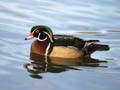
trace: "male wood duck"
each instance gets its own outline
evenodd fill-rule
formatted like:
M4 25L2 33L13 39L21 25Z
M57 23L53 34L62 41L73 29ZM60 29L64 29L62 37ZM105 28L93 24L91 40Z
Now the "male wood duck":
M42 25L38 25L33 27L32 27L30 35L26 38L24 39L26 40L33 39L31 38L36 38L36 40L32 43L31 48L31 53L40 54L38 55L45 56L53 57L64 58L77 58L89 56L95 51L100 50L100 51L103 50L109 50L109 46L107 45L96 44L96 42L100 42L97 40L85 40L75 37L67 35L53 35L53 33L51 29L47 26Z

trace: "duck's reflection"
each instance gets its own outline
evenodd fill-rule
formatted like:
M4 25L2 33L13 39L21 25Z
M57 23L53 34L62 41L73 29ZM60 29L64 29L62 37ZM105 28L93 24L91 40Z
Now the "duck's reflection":
M102 61L88 57L86 58L75 59L71 59L55 58L45 57L35 54L31 53L30 55L31 63L28 63L24 64L24 68L30 73L32 74L30 76L34 78L42 78L42 77L38 75L41 73L50 72L54 73L58 73L66 71L71 69L76 70L80 70L79 67L76 66L82 66L97 67L108 67L106 66L101 66L100 63L102 62L106 63L106 61Z

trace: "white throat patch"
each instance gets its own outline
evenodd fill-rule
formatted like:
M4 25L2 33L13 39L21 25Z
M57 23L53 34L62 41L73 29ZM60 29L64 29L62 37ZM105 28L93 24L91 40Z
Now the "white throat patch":
M43 39L38 38L40 37L41 33L40 32L37 38L39 41L43 41L47 40L47 36Z

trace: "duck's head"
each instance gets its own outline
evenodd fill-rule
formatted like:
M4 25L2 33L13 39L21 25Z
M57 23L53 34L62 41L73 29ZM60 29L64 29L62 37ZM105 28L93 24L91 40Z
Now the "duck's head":
M41 25L37 25L37 26L32 27L30 35L26 38L25 39L25 40L29 40L33 38L35 38L39 41L44 41L48 39L52 44L53 42L53 35L52 31L49 27Z

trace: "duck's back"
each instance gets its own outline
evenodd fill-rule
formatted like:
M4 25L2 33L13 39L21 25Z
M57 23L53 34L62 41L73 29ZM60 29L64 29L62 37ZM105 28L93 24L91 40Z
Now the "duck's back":
M83 48L85 44L85 41L79 38L67 35L54 35L54 45L57 46L73 46L79 49Z
M92 43L99 42L99 40L85 40L75 37L67 35L54 35L54 46L72 46L78 48L79 50L85 47L85 43L86 44Z

